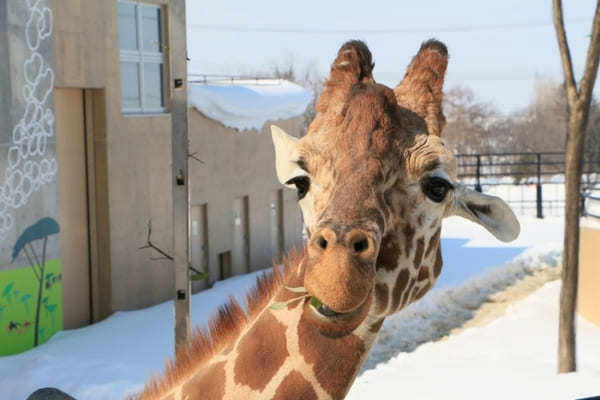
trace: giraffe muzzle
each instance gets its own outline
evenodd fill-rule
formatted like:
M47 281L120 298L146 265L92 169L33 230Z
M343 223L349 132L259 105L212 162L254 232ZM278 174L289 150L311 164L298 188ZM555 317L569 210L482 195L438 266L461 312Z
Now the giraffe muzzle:
M379 244L375 235L368 231L355 228L351 229L342 235L337 233L331 228L325 227L316 231L311 237L308 247L308 259L304 285L310 294L318 299L321 304L315 308L322 316L333 319L352 313L364 303L374 286L376 257Z

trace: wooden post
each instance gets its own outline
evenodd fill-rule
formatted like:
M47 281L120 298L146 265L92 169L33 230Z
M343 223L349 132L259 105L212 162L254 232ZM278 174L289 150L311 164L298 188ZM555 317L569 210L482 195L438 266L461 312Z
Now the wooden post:
M172 196L173 218L173 264L175 277L174 310L175 352L187 341L191 331L190 320L190 302L191 286L189 274L189 218L188 143L187 65L186 46L181 44L186 42L185 0L172 0L168 2L169 54L172 81L168 83L171 89L170 110L172 122Z

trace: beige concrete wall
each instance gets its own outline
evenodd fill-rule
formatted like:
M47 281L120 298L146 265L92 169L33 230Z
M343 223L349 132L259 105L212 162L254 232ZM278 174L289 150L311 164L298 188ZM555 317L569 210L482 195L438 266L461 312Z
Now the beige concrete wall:
M212 282L219 276L219 253L233 249L233 206L235 197L249 196L250 258L250 269L255 270L270 267L273 257L278 256L271 251L270 204L271 191L283 188L276 177L274 154L270 131L270 123L265 124L260 133L254 130L239 132L204 116L197 109L190 108L189 119L190 152L196 153L203 163L190 160L190 204L194 206L206 203L208 214L209 266ZM284 189L284 247L288 250L292 245L301 246L302 221L295 191ZM287 120L273 122L294 136L300 136L301 123L299 117Z
M600 326L600 228L582 227L580 231L579 275L578 296L578 313L590 321Z
M170 262L149 260L158 255L149 249L139 250L146 240L147 222L152 219L152 238L154 243L170 253L172 243L171 162L171 116L167 99L167 114L126 116L122 113L117 10L117 0L52 0L55 29L53 36L56 65L55 87L98 89L86 92L94 97L86 109L87 125L93 136L88 152L93 155L92 206L96 220L89 223L95 230L92 234L93 295L102 306L94 305L97 320L116 310L137 309L170 299L173 291L173 273ZM274 154L267 123L261 133L253 131L239 133L203 116L190 108L190 148L205 164L190 161L190 189L191 205L208 204L209 263L213 281L218 275L218 254L232 249L232 216L233 198L249 195L250 239L250 268L254 270L270 266L272 258L270 224L270 192L282 187L275 177ZM301 217L293 190L284 190L284 214L285 247L301 244ZM300 119L276 122L291 134L299 135ZM185 40L178 39L166 24L168 47L185 46ZM166 5L168 0L148 0L147 3ZM167 58L167 76L172 62L184 62ZM173 77L169 77L168 91L172 90ZM165 7L165 19L169 20L168 7Z
M97 180L96 191L104 204L97 204L107 221L101 224L107 231L98 233L98 252L111 252L98 267L105 271L104 276L110 276L111 288L100 288L111 296L112 311L134 309L151 305L172 297L173 274L168 261L150 261L156 255L150 250L138 250L145 243L147 222L152 219L154 243L169 251L172 244L171 231L171 117L169 113L151 116L145 115L127 116L122 114L117 9L117 1L75 0L53 0L55 30L54 34L56 69L55 87L103 88L104 115L93 115L99 122L101 132L96 132L100 147L105 146L105 160L98 161L106 171L106 178ZM185 45L185 41L170 35L166 24L168 47ZM167 0L157 1L150 0L146 3L167 4ZM165 19L168 19L168 8L165 8ZM173 61L168 58L167 64Z

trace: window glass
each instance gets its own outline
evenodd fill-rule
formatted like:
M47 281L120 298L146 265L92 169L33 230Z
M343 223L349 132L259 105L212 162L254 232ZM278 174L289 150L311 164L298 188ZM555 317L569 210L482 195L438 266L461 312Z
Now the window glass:
M142 34L143 38L142 42L143 44L142 48L144 51L161 52L161 36L160 13L160 8L156 7L142 6L140 8L142 20Z
M138 109L141 107L140 94L139 88L140 88L139 72L138 63L128 62L121 62L122 104L123 109Z
M126 3L119 3L118 6L119 41L121 49L131 50L135 50L138 48L137 41L136 8L134 4Z
M163 108L163 81L162 64L154 63L144 63L144 106L148 108Z

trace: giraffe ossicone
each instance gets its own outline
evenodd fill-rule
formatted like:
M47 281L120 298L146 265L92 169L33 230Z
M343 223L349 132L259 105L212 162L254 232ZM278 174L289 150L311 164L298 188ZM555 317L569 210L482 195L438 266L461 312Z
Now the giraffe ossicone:
M375 82L372 75L373 64L370 51L362 41L349 41L339 51L316 107L317 113L303 138L294 138L273 125L272 134L276 157L276 173L282 184L296 189L308 235L306 248L289 256L284 269L274 268L270 276L260 278L255 289L248 297L248 311L244 312L234 301L222 308L207 333L197 332L186 347L167 368L165 375L147 386L140 398L154 399L343 399L350 388L385 318L424 296L434 285L442 270L440 238L442 219L452 215L460 216L479 224L500 240L511 241L519 235L520 226L511 209L499 198L472 191L456 181L456 159L441 139L445 122L442 110L442 89L448 57L446 46L435 39L424 43L411 62L403 79L393 90Z

